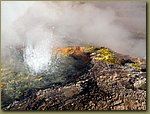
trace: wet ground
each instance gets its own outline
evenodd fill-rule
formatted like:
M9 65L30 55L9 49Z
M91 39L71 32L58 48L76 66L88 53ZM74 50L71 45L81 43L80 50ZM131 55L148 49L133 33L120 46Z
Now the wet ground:
M11 74L12 72L10 71L4 72L8 74L3 75L2 80L2 109L5 110L146 110L146 61L143 59L130 57L130 56L117 53L107 48L101 47L102 48L90 47L68 47L66 48L61 48L57 50L61 56L61 60L57 72L55 72L51 75L43 76L28 76L24 74L16 73ZM67 60L71 61L67 64L65 64ZM62 75L57 76L59 71ZM70 64L73 67L66 67ZM52 76L56 77L52 81ZM60 79L56 79L60 77Z

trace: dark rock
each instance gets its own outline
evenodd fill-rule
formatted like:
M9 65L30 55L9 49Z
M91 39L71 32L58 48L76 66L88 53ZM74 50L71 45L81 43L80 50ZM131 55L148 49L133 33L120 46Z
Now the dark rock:
M49 88L45 89L45 88L39 90L25 92L21 100L17 102L13 103L6 107L3 107L4 110L60 110L146 110L146 73L139 70L134 70L130 67L125 66L126 63L133 63L135 62L130 59L126 59L123 55L120 54L119 56L122 60L121 64L110 64L112 65L107 64L103 61L96 61L92 60L89 66L90 69L84 69L83 73L81 75L81 73L74 75L74 81L71 81L62 85L56 86Z
M121 61L121 65L125 65L127 63L136 63L132 61L133 60L127 59L122 59Z

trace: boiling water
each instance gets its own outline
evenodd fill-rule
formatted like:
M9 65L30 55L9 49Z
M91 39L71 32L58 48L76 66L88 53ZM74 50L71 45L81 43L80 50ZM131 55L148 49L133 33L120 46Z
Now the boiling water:
M27 46L24 52L24 61L27 66L29 71L33 73L41 73L49 69L47 69L48 67L51 63L51 52L52 54L51 49L50 43L51 44L49 40L47 38L45 41L44 39L41 43L40 41L40 44L34 46L30 45Z

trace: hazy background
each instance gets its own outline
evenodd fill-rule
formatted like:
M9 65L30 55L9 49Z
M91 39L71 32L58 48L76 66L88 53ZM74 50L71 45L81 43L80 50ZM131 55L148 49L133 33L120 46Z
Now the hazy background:
M3 56L8 54L11 48L18 46L28 47L31 46L37 49L40 47L41 53L42 54L49 52L48 48L57 47L80 45L87 45L91 44L99 47L104 46L121 53L139 57L144 58L146 57L146 2L131 1L97 2L49 2L19 1L14 2L8 1L2 1L1 22L2 26L1 30L2 34L1 41L2 46L1 51Z

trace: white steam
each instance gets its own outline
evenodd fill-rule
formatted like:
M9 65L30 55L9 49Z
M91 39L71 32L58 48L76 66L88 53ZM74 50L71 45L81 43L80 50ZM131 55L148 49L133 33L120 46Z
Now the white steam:
M26 48L25 55L27 63L30 66L36 71L36 69L42 69L48 62L50 58L49 52L52 47L57 47L81 45L94 45L99 47L104 46L121 53L126 54L133 56L144 57L146 56L146 2L130 2L125 1L119 2L120 1L112 2L64 2L60 1L54 2L26 2L2 2L2 51L3 55L9 52L4 49L10 45L16 46L19 45L24 45ZM53 33L53 38L51 37L51 33Z

